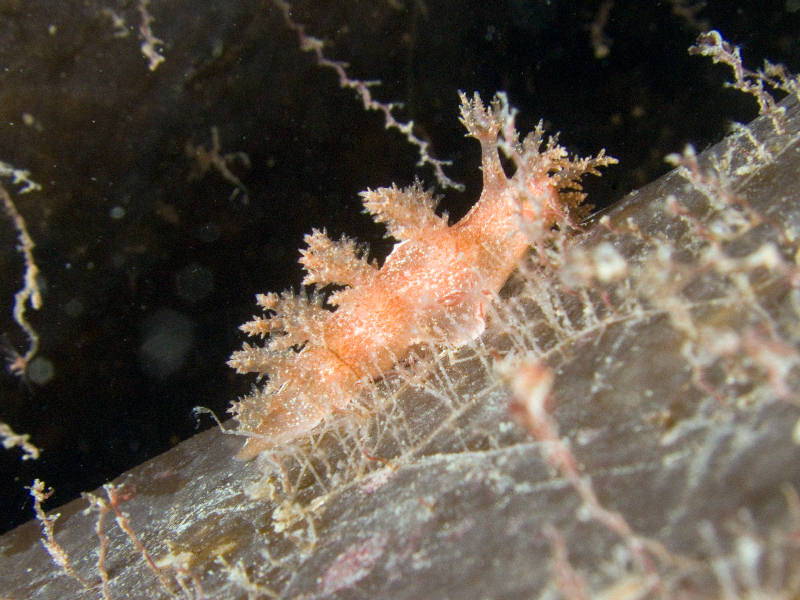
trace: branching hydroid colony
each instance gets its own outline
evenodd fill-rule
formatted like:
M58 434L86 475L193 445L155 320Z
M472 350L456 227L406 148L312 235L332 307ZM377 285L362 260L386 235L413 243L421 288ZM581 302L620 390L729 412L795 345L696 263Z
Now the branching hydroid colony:
M250 436L239 457L247 458L306 433L330 415L348 411L361 391L401 362L413 347L428 344L456 349L483 333L488 307L531 244L541 252L555 230L564 235L572 228L584 198L579 181L584 174L599 175L598 168L617 162L602 151L590 158L570 158L555 136L545 140L541 123L521 142L505 94L499 93L487 108L476 93L472 101L461 95L461 120L470 135L482 144L483 190L479 200L462 220L450 226L445 215L436 215L436 199L417 182L406 188L381 188L362 193L364 208L376 222L385 224L389 235L398 242L381 267L366 259L366 250L347 236L334 242L322 229L305 236L306 247L300 260L307 274L302 284L315 286L311 294L270 293L256 298L268 316L255 318L240 328L250 336L266 339L264 346L245 345L233 354L228 364L241 373L254 372L267 378L265 385L231 407L243 434ZM501 163L501 153L513 162L514 174L507 176Z

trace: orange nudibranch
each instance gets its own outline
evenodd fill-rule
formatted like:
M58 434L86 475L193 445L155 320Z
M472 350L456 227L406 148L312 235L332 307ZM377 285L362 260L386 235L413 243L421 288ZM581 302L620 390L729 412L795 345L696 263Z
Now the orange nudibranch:
M544 141L541 123L521 142L514 126L515 111L509 109L505 95L499 92L487 108L476 93L471 101L461 94L461 120L470 135L480 141L482 149L483 190L478 201L460 221L448 226L447 215L436 215L436 200L417 182L406 188L380 188L362 193L364 208L398 241L381 267L365 258L366 250L349 237L333 240L319 229L306 236L300 261L306 272L303 284L316 286L313 294L272 293L256 297L265 313L240 327L247 334L265 339L263 347L246 344L233 354L228 364L240 373L255 372L268 378L263 386L230 407L248 440L238 457L246 459L309 432L330 414L345 412L364 387L389 372L415 345L429 343L456 348L476 338L484 331L487 308L531 245L539 244L554 227L564 230L572 223L571 214L585 198L578 181L585 173L600 175L596 168L617 162L602 151L595 157L571 159L553 136ZM514 174L508 177L501 164L500 151L513 163ZM338 286L325 300L319 290L330 285Z

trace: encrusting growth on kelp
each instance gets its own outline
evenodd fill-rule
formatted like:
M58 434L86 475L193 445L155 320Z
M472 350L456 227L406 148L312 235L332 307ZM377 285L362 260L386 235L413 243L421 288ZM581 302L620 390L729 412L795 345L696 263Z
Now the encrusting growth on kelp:
M366 249L351 238L330 239L323 229L306 235L300 261L307 272L302 284L315 286L311 294L286 292L257 295L257 303L266 313L240 327L247 335L267 340L262 347L244 343L242 349L233 353L228 364L240 373L254 372L268 377L264 385L230 407L248 441L238 456L247 459L310 431L329 415L347 412L352 402L367 385L386 374L417 344L433 344L454 348L471 341L483 333L488 306L530 246L541 247L550 232L571 228L584 197L579 180L585 173L599 175L598 168L617 162L602 151L593 158L570 158L555 136L544 139L541 123L521 142L505 94L499 93L487 108L476 93L472 100L461 94L461 122L482 147L483 189L479 200L465 216L453 226L435 212L436 199L417 182L403 190L395 186L362 192L363 206L398 242L381 267L366 259ZM501 163L500 151L513 163L514 175L507 176ZM326 299L320 290L330 285L338 286Z

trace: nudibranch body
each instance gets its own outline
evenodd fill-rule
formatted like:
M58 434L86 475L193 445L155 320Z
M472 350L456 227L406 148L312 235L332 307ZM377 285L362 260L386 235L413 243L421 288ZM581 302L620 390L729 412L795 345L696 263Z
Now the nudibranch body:
M520 143L505 96L499 93L489 107L485 107L476 93L472 101L461 95L461 119L469 134L480 141L482 148L483 189L479 200L463 218L452 226L435 212L435 199L418 182L407 188L382 188L361 193L365 209L398 242L381 267L367 260L365 250L349 237L334 241L319 229L306 236L300 261L307 273L303 283L320 289L333 284L338 287L326 299L335 310L328 310L319 291L297 296L289 292L256 296L259 305L268 313L240 327L247 334L267 339L262 347L245 343L240 351L234 352L228 364L241 373L254 372L268 377L265 384L230 408L248 439L238 457L247 458L305 434L331 414L345 412L364 387L389 372L415 345L429 343L456 348L478 337L484 331L487 308L529 247L538 243L553 226L567 227L571 211L584 200L578 180L585 173L599 174L596 168L617 162L602 151L595 157L574 160L551 136L544 144L541 124ZM500 160L500 150L513 162L514 174L507 177Z

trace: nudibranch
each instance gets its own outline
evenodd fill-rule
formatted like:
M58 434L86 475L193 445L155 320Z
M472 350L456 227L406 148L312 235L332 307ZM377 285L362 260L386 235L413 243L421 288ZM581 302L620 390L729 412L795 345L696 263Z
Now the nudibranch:
M228 364L239 372L266 376L265 384L237 402L229 410L239 422L239 431L248 438L238 458L247 459L310 432L330 415L346 412L363 388L388 373L419 343L457 348L478 337L484 331L487 308L529 248L544 240L546 232L565 227L584 198L579 181L585 173L599 175L598 168L617 162L602 151L590 158L571 158L553 135L544 141L542 122L520 142L505 95L499 92L489 106L484 106L477 92L471 100L461 93L461 120L469 135L481 143L483 187L479 200L459 222L449 226L446 215L436 215L436 199L417 182L403 190L395 186L362 192L364 208L397 242L381 267L367 259L365 248L349 237L331 240L323 229L306 235L300 261L306 272L303 284L313 286L311 294L273 293L257 295L257 303L265 313L240 327L247 335L265 340L263 346L244 343L242 349L233 353ZM501 151L514 167L513 175L507 175L501 163ZM326 299L321 290L327 286L336 286Z

